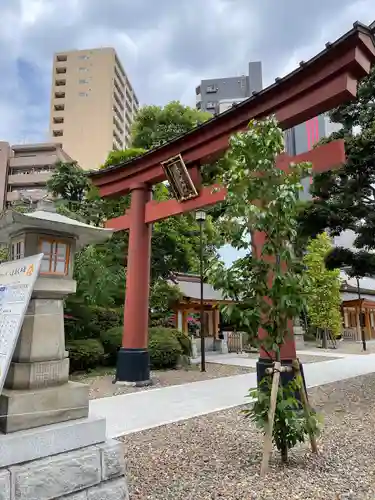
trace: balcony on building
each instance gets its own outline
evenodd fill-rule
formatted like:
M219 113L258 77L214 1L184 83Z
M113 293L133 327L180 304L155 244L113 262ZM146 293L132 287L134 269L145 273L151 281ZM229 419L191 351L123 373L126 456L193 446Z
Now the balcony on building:
M8 186L32 186L45 185L47 181L51 179L53 172L53 168L46 165L45 167L23 168L11 169L8 178Z
M9 160L9 171L12 172L17 168L22 169L32 167L41 168L47 166L49 167L54 165L60 158L57 153L57 150L62 150L62 144L57 142L50 143L40 143L20 145L12 145L12 155Z
M116 128L118 133L122 136L124 135L124 128L122 124L121 125L119 121L114 115L113 119L113 123L115 127Z
M123 113L124 111L124 106L123 102L120 98L118 94L115 90L113 93L113 97L116 104L120 109Z
M117 78L117 80L121 88L125 88L125 83L123 78L120 74L116 66L115 68L115 78Z
M121 89L116 79L114 79L114 83L115 93L117 92L118 95L120 100L123 101L125 99L125 95L123 91Z
M12 204L21 200L37 201L41 199L47 195L47 189L35 188L32 186L25 186L21 188L16 188L11 191L6 192L6 202L8 207L13 205Z

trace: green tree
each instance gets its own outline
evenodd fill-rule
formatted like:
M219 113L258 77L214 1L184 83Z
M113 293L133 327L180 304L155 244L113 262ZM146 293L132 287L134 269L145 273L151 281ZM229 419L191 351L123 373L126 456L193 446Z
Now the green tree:
M136 117L132 132L132 146L131 150L137 151L137 147L144 151L158 147L170 141L179 136L187 133L208 120L212 119L212 114L207 112L203 112L182 104L177 101L173 101L163 107L157 106L146 106L141 109ZM203 165L201 168L202 179L204 184L211 184L218 178L220 171L219 164L215 162L208 165ZM209 209L211 215L216 218L220 216L223 211L220 205Z
M300 179L302 174L307 171L308 166L304 164L292 166L287 174L275 166L275 158L283 149L283 136L274 118L261 121L251 121L246 132L237 134L231 138L229 150L224 160L226 167L221 181L228 188L227 205L221 229L229 243L235 248L245 250L245 256L235 261L228 270L221 261L212 266L211 278L216 286L224 291L226 297L236 301L235 305L228 306L225 311L256 341L259 329L263 328L269 335L262 342L267 349L278 352L288 330L288 321L299 315L305 305L304 278L301 274L301 261L296 256L293 250L293 245L296 235L299 193L301 189ZM252 246L251 235L253 231L261 231L266 235L267 240L259 256ZM269 287L269 278L272 273L272 283Z
M197 126L198 126L213 117L210 113L202 112L190 107L182 105L179 101L173 101L163 107L157 106L145 106L141 108L136 117L132 132L132 146L135 148L142 148L146 150L161 146L177 137L190 131Z
M261 121L251 121L246 132L236 134L230 140L230 146L224 161L225 166L222 182L228 189L227 206L224 218L223 230L229 242L236 248L245 250L245 256L239 259L227 270L221 262L214 265L211 271L211 278L216 288L223 290L225 297L238 302L226 307L226 312L257 345L262 344L266 350L276 352L276 362L280 362L280 348L289 332L290 321L299 316L306 306L305 287L306 276L302 273L302 263L293 250L297 230L299 207L299 194L302 188L300 179L308 173L308 164L291 165L288 172L283 172L275 166L276 158L284 149L283 134L274 117ZM282 453L283 460L287 458L287 449L304 440L306 434L313 428L303 415L297 410L299 402L293 396L301 382L297 377L287 389L279 387L272 436L277 447ZM267 376L252 395L257 400L245 413L266 431L272 425L268 418L270 406L270 380ZM252 231L261 231L267 240L259 253L252 245L251 237ZM257 342L258 332L261 328L267 333L267 337Z
M306 274L308 278L306 285L307 309L311 324L325 332L329 330L337 337L341 332L341 315L340 310L341 302L340 285L341 287L340 272L338 269L330 270L326 268L325 261L326 256L331 252L333 246L330 238L326 232L317 235L317 238L310 240L304 259L304 263L306 266ZM324 334L324 340L327 336Z
M58 162L51 178L47 183L47 187L50 193L72 203L77 203L82 202L88 190L90 183L85 171L82 170L76 162L66 163L68 162Z
M107 168L127 161L143 154L147 151L142 148L128 148L123 150L115 150L110 152L105 162L100 168Z
M81 302L82 306L122 307L124 302L125 284L125 258L128 236L125 231L114 234L111 239L104 244L96 245L90 245L80 250L75 257L74 277L77 282L77 291L75 298L68 298L68 307L70 301ZM102 227L107 219L122 215L129 206L129 197L123 197L113 200L101 199L98 192L92 185L86 173L75 163L58 163L47 186L51 193L58 198L56 201L57 211L61 214L88 224Z
M357 93L357 99L352 102L342 105L331 112L330 117L333 121L342 125L341 130L332 134L329 138L323 139L320 143L326 143L339 138L345 139L346 163L340 168L317 175L313 177L312 194L314 199L301 216L299 230L301 235L306 238L313 237L326 230L332 235L338 235L345 230L353 230L356 234L355 247L354 252L361 250L360 258L353 255L353 251L342 249L333 249L333 256L329 256L330 262L340 267L345 266L360 266L352 268L351 275L362 276L366 269L372 273L375 268L375 256L367 251L375 249L375 93L375 66L371 71L370 75L359 82ZM352 132L356 129L357 133Z
M111 253L116 245L109 242L104 245L90 245L86 247L77 254L75 259L74 276L77 281L77 297L81 297L88 306L99 305L102 307L122 307L124 299L125 279L125 268L117 262L115 262Z

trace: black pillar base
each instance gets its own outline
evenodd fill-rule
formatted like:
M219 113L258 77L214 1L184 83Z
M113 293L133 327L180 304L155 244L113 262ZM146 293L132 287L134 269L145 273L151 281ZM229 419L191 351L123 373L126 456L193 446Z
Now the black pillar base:
M148 385L151 384L150 375L150 367L149 354L147 349L131 349L122 347L118 352L116 374L114 382L118 382L138 386Z
M269 358L259 358L257 365L257 379L258 389L260 386L260 384L264 377L270 377L270 375L266 374L266 369L272 367L273 361ZM281 372L280 377L281 383L284 388L289 382L295 378L295 372L293 371L291 372ZM302 364L300 364L300 369L303 383L307 395L307 390L306 386L304 373ZM282 360L282 366L291 366L293 360ZM301 401L301 396L298 391L295 396L298 401Z

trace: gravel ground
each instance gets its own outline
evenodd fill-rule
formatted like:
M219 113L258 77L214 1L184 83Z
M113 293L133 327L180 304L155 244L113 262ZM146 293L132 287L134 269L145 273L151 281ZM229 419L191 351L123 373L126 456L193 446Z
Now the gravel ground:
M239 414L240 407L126 436L120 439L124 442L132 500L295 500L336 500L340 499L375 500L374 434L375 422L375 374L338 382L309 390L310 400L314 406L324 417L324 427L319 443L320 452L318 456L311 455L307 445L302 445L290 451L290 462L286 467L280 463L278 455L274 452L271 463L271 469L266 478L259 478L262 441L259 431Z
M90 390L89 395L90 399L94 399L145 390L174 385L178 385L197 381L230 376L253 372L256 370L252 368L227 365L222 365L206 363L206 372L201 373L198 365L192 365L187 369L183 369L151 372L153 384L151 386L141 387L117 386L113 384L114 370L106 373L94 376L95 375L71 376L72 380L79 381L90 385Z

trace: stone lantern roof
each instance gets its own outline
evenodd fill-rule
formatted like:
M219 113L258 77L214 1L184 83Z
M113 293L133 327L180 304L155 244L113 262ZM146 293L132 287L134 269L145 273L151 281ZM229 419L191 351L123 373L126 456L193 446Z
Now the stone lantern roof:
M95 244L102 243L111 238L114 231L110 229L101 228L89 225L57 213L53 204L43 200L38 206L36 211L28 213L21 213L10 209L4 212L0 216L0 244L7 244L11 236L18 232L30 229L49 231L63 235L74 237L76 240L76 248L78 249L90 244Z

